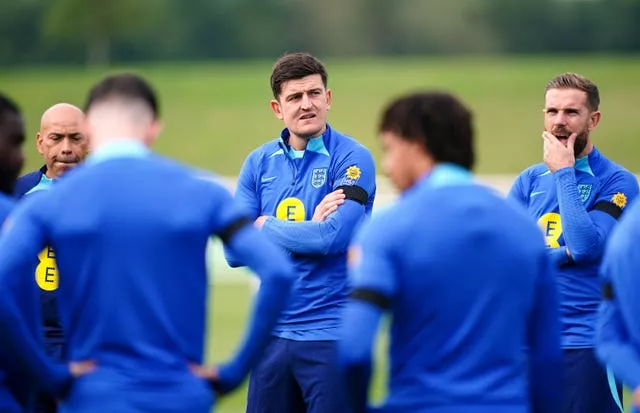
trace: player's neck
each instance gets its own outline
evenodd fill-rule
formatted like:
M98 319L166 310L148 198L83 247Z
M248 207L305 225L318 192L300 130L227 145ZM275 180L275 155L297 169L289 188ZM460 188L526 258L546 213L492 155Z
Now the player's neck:
M45 176L50 179L56 179L57 177L53 171L52 168L47 167L46 171L45 172Z
M427 177L434 169L438 164L434 162L430 159L432 158L421 157L420 158L411 162L410 165L412 165L411 169L412 183L410 189Z
M143 145L147 146L142 138L140 138L134 135L113 135L109 135L99 136L92 136L91 143L91 151L94 152L106 146L122 143L133 142L137 142Z
M593 143L590 141L589 141L583 150L576 158L577 159L583 158L586 156L587 156L593 151L594 147Z
M326 130L326 125L324 128L313 136L305 137L297 135L293 133L290 134L288 144L295 150L300 151L305 150L308 143L310 139L316 138L322 136Z
M435 162L429 157L421 157L413 163L414 167L413 169L416 182L420 180L432 172L434 168L439 164Z

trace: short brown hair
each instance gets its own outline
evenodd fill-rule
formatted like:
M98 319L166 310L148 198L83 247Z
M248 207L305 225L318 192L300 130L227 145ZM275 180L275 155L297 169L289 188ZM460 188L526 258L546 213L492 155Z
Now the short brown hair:
M598 87L591 81L587 78L579 74L567 72L557 76L548 82L545 89L545 93L551 89L575 89L583 91L587 94L587 103L591 111L598 111L600 100Z
M282 89L282 84L290 80L301 79L307 76L318 74L321 76L324 87L327 88L327 73L323 64L316 58L310 54L297 52L298 53L290 53L286 54L276 61L274 65L270 80L272 90L274 98L278 99Z

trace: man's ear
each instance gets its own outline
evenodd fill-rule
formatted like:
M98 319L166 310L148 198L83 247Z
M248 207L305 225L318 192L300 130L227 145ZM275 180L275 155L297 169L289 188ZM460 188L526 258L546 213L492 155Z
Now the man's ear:
M37 132L36 137L36 146L38 151L41 156L44 156L43 141L43 137L41 133L42 132Z
M275 115L279 120L283 120L284 119L284 115L283 115L281 106L279 101L275 99L274 99L270 101L270 105L272 110Z
M591 131L595 129L599 123L601 118L601 112L597 111L596 111L591 114L590 118L589 127L589 131Z

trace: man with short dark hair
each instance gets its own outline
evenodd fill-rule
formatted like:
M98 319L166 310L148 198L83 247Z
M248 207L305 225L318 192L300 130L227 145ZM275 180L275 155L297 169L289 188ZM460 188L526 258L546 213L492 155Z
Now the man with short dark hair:
M370 152L355 140L331 127L327 122L327 114L332 102L332 90L327 88L327 71L319 60L307 53L291 53L282 57L275 63L271 76L273 99L269 102L273 113L285 126L279 137L254 150L246 159L239 176L236 199L266 236L292 256L298 278L293 295L273 332L273 338L260 363L250 376L247 413L329 413L346 411L346 394L336 367L336 342L340 325L340 311L349 293L346 270L346 251L355 227L371 212L375 194L375 166ZM327 196L335 196L341 205L326 203L328 214L315 215L314 211ZM227 255L231 265L242 264L231 256Z
M152 154L149 148L161 131L157 99L151 86L140 76L125 74L107 77L91 89L86 106L86 122L92 153L82 165L73 169L50 190L23 201L0 239L0 327L12 354L41 388L61 401L60 412L144 412L209 413L216 395L231 391L239 385L260 356L269 339L270 332L286 302L294 276L287 259L258 232L235 205L229 192L210 178L174 161ZM202 366L208 286L205 253L209 236L218 235L230 250L256 271L262 281L248 333L232 362L219 368ZM23 275L31 260L46 245L54 245L60 276L58 292L60 317L66 329L69 367L53 364L24 330L20 307L30 305ZM71 378L85 373L81 381Z
M340 343L340 357L354 413L366 413L374 341L380 320L385 312L391 316L389 357L390 363L388 396L378 413L557 413L561 402L561 361L556 290L542 240L537 228L523 213L489 189L475 183L471 171L474 161L472 115L460 101L448 94L427 92L404 96L392 102L384 111L379 129L383 148L383 168L402 195L396 204L375 216L359 232L349 252L351 282L354 289L345 311Z
M558 283L560 301L565 372L565 392L564 413L612 413L621 411L621 387L597 360L594 351L594 332L596 316L602 295L598 271L606 241L626 205L635 199L638 193L638 182L631 173L605 157L592 143L591 134L598 126L601 116L599 109L600 98L597 86L584 76L573 73L564 73L551 80L545 90L543 145L543 162L529 167L518 176L509 193L509 198L519 204L524 205L543 231L550 256L554 264L554 273Z

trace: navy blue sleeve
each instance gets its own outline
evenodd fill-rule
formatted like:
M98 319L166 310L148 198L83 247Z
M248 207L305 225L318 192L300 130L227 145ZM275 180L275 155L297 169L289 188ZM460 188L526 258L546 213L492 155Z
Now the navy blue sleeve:
M640 268L640 255L637 250L640 237L640 204L636 204L626 215L614 232L605 252L602 265L600 270L603 281L603 299L599 311L599 317L596 330L596 351L598 356L603 363L610 367L616 377L620 378L626 385L636 390L640 384L640 356L637 343L640 337L640 324L637 319L640 309L640 291L638 279L638 268Z
M335 168L335 177L332 183L332 189L342 188L346 196L345 203L341 206L323 222L308 221L298 222L280 220L274 217L269 217L263 227L263 232L277 244L289 251L300 254L327 254L346 251L354 231L365 215L367 206L372 203L375 192L375 165L369 152L363 148L359 148L346 156Z
M246 212L246 216L253 221L260 215L260 200L257 192L256 175L257 177L256 164L256 158L259 153L254 151L245 159L238 178L234 197L238 207ZM240 267L245 265L238 257L234 256L225 244L223 250L226 261L232 267Z
M560 412L562 404L563 372L563 361L560 340L559 307L557 295L557 286L553 277L550 264L546 254L540 254L539 275L536 284L536 291L533 306L529 318L528 340L529 354L530 395L534 413Z
M219 369L219 377L214 384L217 391L221 393L229 392L238 386L259 360L264 349L269 343L272 330L281 312L285 308L290 290L296 277L291 264L281 251L252 226L251 222L245 218L244 212L235 205L230 195L221 190L217 197L213 226L214 231L223 241L231 253L243 262L261 278L260 288L256 296L248 329L233 358Z
M57 397L63 394L71 383L72 378L67 365L57 365L45 355L43 344L39 341L39 325L28 322L34 319L24 313L32 313L33 306L39 306L39 296L32 279L23 275L30 272L34 258L47 244L45 230L36 213L37 204L25 201L25 205L19 206L14 214L5 222L0 239L0 327L4 333L3 338L4 344L16 364L20 366L26 376L34 383L48 393Z
M554 177L556 181L560 215L562 219L563 231L566 246L574 262L594 261L601 258L607 238L628 199L634 199L638 192L637 181L629 174L620 174L619 178L607 183L607 187L602 189L602 195L605 199L596 200L593 210L587 211L580 199L574 167L567 167L554 172ZM621 202L623 196L625 203Z
M359 234L355 243L349 248L349 271L353 292L344 310L338 350L340 367L343 373L343 379L348 388L352 413L364 413L366 409L372 369L372 354L380 320L384 312L389 309L396 290L396 274L391 252L382 231L376 230L375 222L369 222Z

